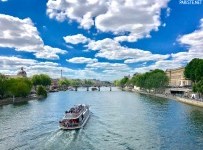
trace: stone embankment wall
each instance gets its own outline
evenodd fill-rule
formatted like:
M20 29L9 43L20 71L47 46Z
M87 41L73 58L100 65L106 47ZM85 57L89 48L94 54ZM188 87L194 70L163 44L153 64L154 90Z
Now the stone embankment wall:
M9 98L1 100L0 101L0 106L11 104L15 104L20 103L27 102L31 100L39 99L39 97L28 97L26 98L15 98L13 101L13 98Z
M200 101L189 99L178 97L176 97L176 100L187 104L194 105L194 106L203 107L203 101Z
M154 96L165 98L174 100L184 103L195 106L202 107L203 107L203 101L198 100L194 99L185 98L176 96L169 95L159 94L148 93L143 91L136 90L132 90L132 91L137 92L143 94Z

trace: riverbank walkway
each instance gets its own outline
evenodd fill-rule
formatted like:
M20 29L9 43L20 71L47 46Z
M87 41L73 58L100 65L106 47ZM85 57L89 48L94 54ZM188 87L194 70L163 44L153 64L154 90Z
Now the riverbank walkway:
M170 99L175 100L179 102L185 103L191 105L201 107L203 108L203 99L194 99L183 97L177 96L170 94L158 94L150 93L143 91L136 90L132 90L132 92L136 92L142 94L154 96L159 97Z

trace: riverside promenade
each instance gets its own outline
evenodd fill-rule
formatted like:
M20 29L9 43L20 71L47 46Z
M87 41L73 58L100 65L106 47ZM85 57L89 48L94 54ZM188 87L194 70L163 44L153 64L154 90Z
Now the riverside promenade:
M158 94L150 93L142 91L132 89L131 91L134 92L139 92L137 93L153 96L160 97L169 99L176 100L176 101L191 105L199 107L202 107L203 109L203 100L195 99L186 98L177 96L170 95Z

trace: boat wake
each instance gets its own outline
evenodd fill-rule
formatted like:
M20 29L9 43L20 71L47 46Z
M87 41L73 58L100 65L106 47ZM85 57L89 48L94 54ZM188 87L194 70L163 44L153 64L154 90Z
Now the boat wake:
M44 148L47 149L55 149L55 148L57 149L61 146L59 145L63 145L63 148L66 149L70 146L72 142L77 141L78 137L79 139L80 134L80 130L76 130L66 131L58 129L57 131L53 132L50 136L46 138L46 143L45 141Z

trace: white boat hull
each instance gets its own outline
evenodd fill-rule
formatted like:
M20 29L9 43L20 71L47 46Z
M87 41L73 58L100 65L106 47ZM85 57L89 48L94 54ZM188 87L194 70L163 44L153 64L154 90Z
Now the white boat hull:
M70 130L79 129L83 127L86 123L88 120L90 116L90 113L86 118L84 122L83 121L82 125L71 127L67 127L60 125L60 127L59 125L60 129L66 130Z

